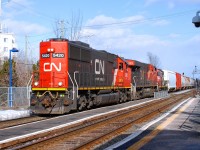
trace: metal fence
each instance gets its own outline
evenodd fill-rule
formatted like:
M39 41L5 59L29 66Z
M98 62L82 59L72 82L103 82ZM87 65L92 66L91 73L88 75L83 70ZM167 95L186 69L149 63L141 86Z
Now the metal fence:
M168 96L168 91L161 91L157 92L154 92L154 98L163 98Z
M12 87L12 107L17 108L28 108L30 105L30 88L28 87ZM10 107L9 104L9 87L0 87L0 108L6 108Z

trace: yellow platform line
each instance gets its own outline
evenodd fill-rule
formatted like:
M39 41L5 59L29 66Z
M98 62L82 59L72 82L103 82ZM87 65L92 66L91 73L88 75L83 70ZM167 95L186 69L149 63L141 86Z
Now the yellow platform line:
M140 140L130 147L129 146L128 150L135 150L139 149L149 142L158 134L168 125L180 115L180 113L181 113L192 103L194 99L193 99L188 102L182 107L177 111L177 113L168 118L165 122L162 123L157 127L150 133L146 136Z

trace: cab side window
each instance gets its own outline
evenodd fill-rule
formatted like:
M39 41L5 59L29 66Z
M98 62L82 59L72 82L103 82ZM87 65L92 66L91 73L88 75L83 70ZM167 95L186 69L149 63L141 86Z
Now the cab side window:
M119 63L119 70L123 70L123 63L121 63L123 62Z

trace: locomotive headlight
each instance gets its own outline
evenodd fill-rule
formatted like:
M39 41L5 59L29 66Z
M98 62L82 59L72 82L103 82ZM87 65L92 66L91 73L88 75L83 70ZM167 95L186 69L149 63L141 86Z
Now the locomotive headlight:
M58 82L58 86L62 86L63 83L62 82Z
M37 86L39 85L39 82L35 81L37 82L34 82L34 85Z
M53 52L54 52L54 49L52 48L48 48L47 51L48 53Z

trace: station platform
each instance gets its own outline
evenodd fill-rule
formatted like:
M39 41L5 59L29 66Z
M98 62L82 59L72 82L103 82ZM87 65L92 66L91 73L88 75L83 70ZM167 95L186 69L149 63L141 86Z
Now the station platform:
M200 150L200 98L191 98L186 100L176 108L170 112L165 116L162 116L146 125L139 130L133 133L121 141L110 146L105 149L111 149L122 150L126 149L131 150L139 149L146 150L158 150L162 149L167 150L171 149L182 150Z

